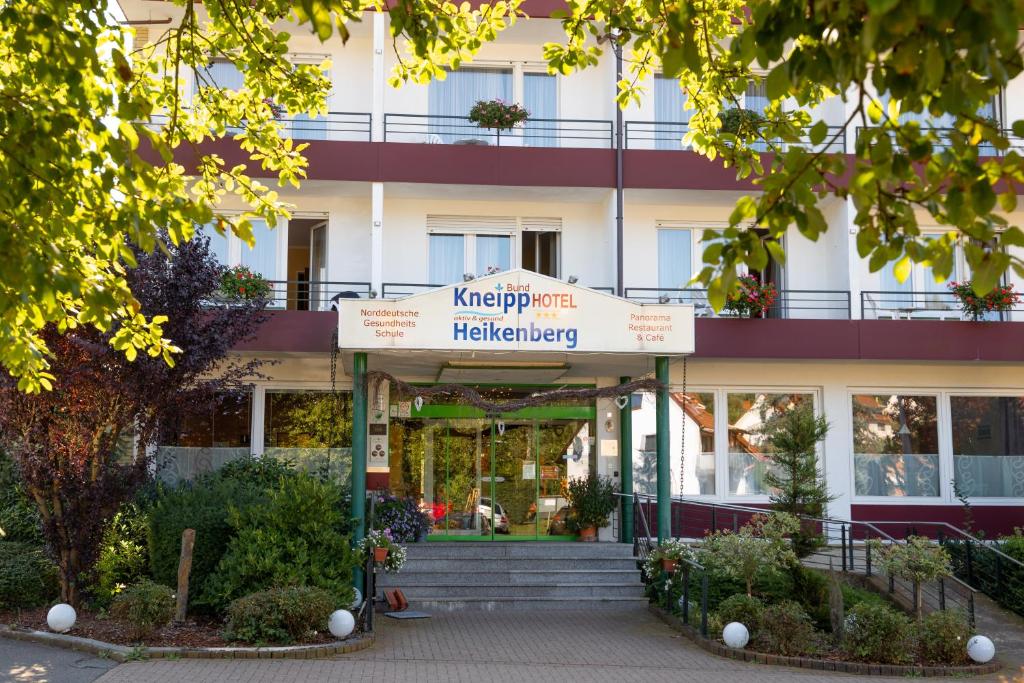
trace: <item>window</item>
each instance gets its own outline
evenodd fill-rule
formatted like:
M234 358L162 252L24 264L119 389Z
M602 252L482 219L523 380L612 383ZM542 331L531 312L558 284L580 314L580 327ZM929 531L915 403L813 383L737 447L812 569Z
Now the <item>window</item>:
M429 238L429 257L428 276L429 284L440 285L451 284L462 280L465 260L465 239L464 235L432 234Z
M954 396L950 396L955 485L961 494L973 497L1024 497L1024 397Z
M686 130L686 123L689 118L689 113L684 109L686 97L680 87L679 79L656 76L654 80L654 117L655 121L653 135L656 149L682 149L682 138Z
M961 318L961 308L949 290L948 284L963 278L967 272L962 245L956 244L954 248L953 267L949 276L937 281L932 267L924 264L913 264L908 278L901 284L894 275L894 264L886 264L879 273L879 287L882 293L875 295L879 300L874 303L877 317L886 318L898 317L929 318ZM991 319L998 319L997 313ZM933 237L939 237L937 232Z
M166 483L172 485L178 482L191 480L200 474L216 470L227 463L250 455L251 414L252 404L250 392L221 395L212 404L198 411L183 412L175 416L165 425L156 456L157 476Z
M528 270L555 278L559 277L559 233L555 231L528 231L524 230L522 234L522 251L521 266Z
M208 238L209 242L209 253L222 265L229 265L228 237L227 234L222 235L210 224L207 225L197 226L195 238L200 236Z
M511 237L502 235L476 235L475 240L476 261L475 274L484 275L509 270L511 262Z
M852 408L855 491L859 496L926 497L939 496L939 466L937 420L937 400L935 396L919 395L913 396L889 394L857 394L852 397Z
M428 280L431 285L445 285L463 281L464 274L471 274L477 277L500 271L508 271L513 265L513 237L517 229L516 217L484 216L427 215L428 241Z
M351 394L347 392L297 391L267 390L264 413L264 457L274 457L292 461L305 469L329 475L339 481L347 481L351 472L351 449L352 429Z
M523 127L523 142L524 146L549 147L558 146L558 122L553 120L557 118L557 83L554 74L528 72L523 74L523 104L530 117Z
M658 287L664 289L663 295L671 296L680 294L669 290L686 288L692 276L692 260L693 244L692 231L688 229L658 228Z
M428 111L430 118L429 131L443 142L450 143L463 140L475 140L488 141L492 136L490 131L481 129L475 124L465 120L476 101L498 99L511 103L513 94L512 69L461 68L456 71L447 72L445 80L433 79L428 87Z
M808 393L775 393L743 392L745 393L727 393L729 492L733 495L764 495L769 493L763 478L771 463L765 449L767 444L762 427L776 415L813 401L813 395Z
M682 452L683 484L682 495L713 495L715 491L715 398L712 392L691 392L685 393L670 393L673 402L672 413L678 407L678 418L673 420L670 427L673 454ZM678 481L678 465L674 464L674 480ZM682 432L685 421L685 434ZM684 437L686 443L680 443Z
M251 222L255 244L252 248L243 243L241 250L241 265L245 266L269 280L278 280L278 233L269 227L265 221L252 218Z

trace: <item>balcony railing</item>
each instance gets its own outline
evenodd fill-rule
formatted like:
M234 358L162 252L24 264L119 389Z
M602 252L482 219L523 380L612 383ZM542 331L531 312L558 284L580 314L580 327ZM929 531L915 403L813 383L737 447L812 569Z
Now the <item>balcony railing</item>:
M1003 134L1009 139L1010 145L1008 149L1004 151L997 150L994 146L986 142L982 142L977 145L980 156L1001 156L1010 151L1015 151L1020 154L1024 154L1024 139L1015 135L1009 130L1004 130ZM935 133L938 139L932 146L937 152L949 148L948 136L956 130L949 128L933 128L921 127ZM858 139L865 127L857 127L856 132ZM890 138L895 141L895 131L890 132Z
M502 130L483 128L466 117L454 116L399 114L384 114L384 142L439 144L478 145L505 147L559 147L582 148L610 148L614 146L613 122L604 120L572 119L530 119L522 125L511 130Z
M689 146L683 146L681 140L688 130L688 124L683 122L670 122L626 121L625 126L625 148L633 149L686 150ZM839 134L841 127L829 127L824 142L815 146L806 135L798 142L789 142L781 140L772 141L771 145L761 142L752 145L755 150L767 152L776 149L784 151L794 145L799 145L813 151L822 151L830 153L845 153L845 135Z
M778 319L850 319L852 315L850 291L834 290L780 290L777 300L763 317ZM727 313L716 314L708 301L706 289L688 288L674 288L629 287L625 291L625 297L639 303L673 303L690 304L695 307L695 315L699 317L734 317Z
M952 293L943 291L931 292L863 291L860 293L861 313L862 319L943 320L965 320L970 318L962 312L960 303ZM1020 315L1021 307L1016 307L1013 311L988 313L981 319L987 321L1008 321Z
M400 283L384 282L382 285L382 298L389 299L401 298L407 296L420 293L447 285L418 283ZM588 287L590 289L611 294L615 293L613 287Z
M329 311L333 301L339 298L368 298L370 294L370 282L360 282L276 280L269 281L272 287L270 308L276 309L320 311Z
M282 117L281 121L283 125L282 136L297 140L361 141L366 142L371 140L371 114L355 112L330 112L326 115L314 118L302 117L298 118ZM169 116L162 114L150 116L150 126L161 127L168 122ZM226 130L230 136L241 132L241 128L230 127Z

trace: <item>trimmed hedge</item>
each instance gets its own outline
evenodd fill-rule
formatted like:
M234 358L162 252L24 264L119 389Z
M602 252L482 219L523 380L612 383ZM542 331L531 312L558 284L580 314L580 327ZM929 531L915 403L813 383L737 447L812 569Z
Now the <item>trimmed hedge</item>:
M329 616L334 610L334 601L330 593L320 588L292 586L261 591L232 601L227 610L228 621L223 634L226 640L258 644L277 644L286 645L302 639L311 632L327 630Z

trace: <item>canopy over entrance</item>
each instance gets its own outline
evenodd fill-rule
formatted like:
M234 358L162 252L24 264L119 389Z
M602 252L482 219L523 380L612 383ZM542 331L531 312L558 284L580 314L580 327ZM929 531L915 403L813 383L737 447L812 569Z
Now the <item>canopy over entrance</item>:
M395 300L339 300L339 343L347 372L351 369L352 352L366 352L370 368L389 371L392 375L455 382L528 381L546 383L569 377L600 377L639 376L653 370L653 357L689 354L694 350L694 307L675 304L642 304L521 269L491 275Z

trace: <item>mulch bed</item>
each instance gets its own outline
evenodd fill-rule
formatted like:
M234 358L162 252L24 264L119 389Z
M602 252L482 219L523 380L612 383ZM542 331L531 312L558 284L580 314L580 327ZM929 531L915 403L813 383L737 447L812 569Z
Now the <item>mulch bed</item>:
M143 645L153 647L183 647L187 648L220 647L251 644L227 642L221 635L222 625L214 621L191 618L181 624L172 623L156 631L149 637L140 642L129 637L131 629L124 622L114 619L108 615L79 610L75 625L68 634L126 646ZM29 610L0 612L0 623L43 631L49 631L46 621L47 608ZM329 633L319 633L297 644L321 644L337 642Z

